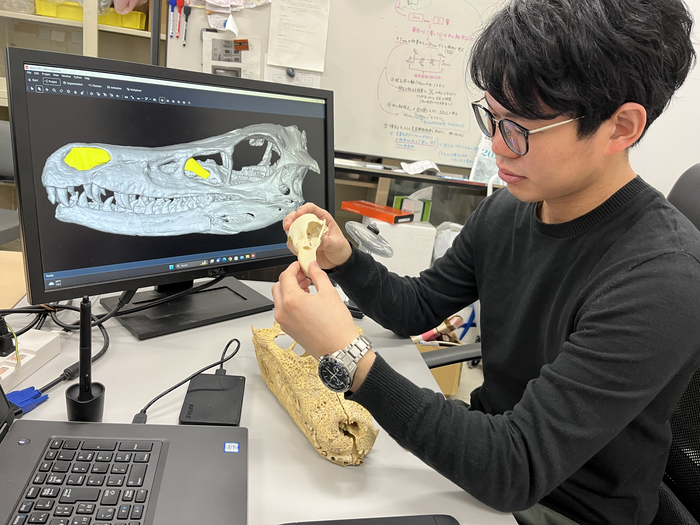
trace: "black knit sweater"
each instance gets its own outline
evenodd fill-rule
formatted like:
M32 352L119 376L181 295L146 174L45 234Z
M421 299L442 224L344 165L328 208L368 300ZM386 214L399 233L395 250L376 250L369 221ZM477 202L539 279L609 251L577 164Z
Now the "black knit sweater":
M447 254L417 278L403 278L391 273L367 255L355 250L347 263L333 272L333 278L372 319L400 335L420 334L475 300L480 299L484 385L472 393L471 406L413 385L378 358L364 383L351 398L367 408L380 425L401 445L481 501L500 511L523 510L539 502L580 523L650 524L657 509L657 491L664 469L671 437L668 419L700 359L700 233L655 190L638 177L590 213L565 224L544 224L536 216L536 205L519 202L505 189L484 200L471 217Z

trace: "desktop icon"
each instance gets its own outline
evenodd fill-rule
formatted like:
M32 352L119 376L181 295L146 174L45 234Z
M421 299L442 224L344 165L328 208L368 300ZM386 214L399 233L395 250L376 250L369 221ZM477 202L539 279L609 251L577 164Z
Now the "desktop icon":
M217 263L221 262L221 258L217 258L216 261Z
M169 265L169 269L171 270L174 269L174 265L170 264L172 265Z
M215 262L214 259L211 259L210 261L210 265L211 264Z
M251 258L255 258L255 253L253 253L252 255L251 253Z
M247 254L245 256L246 259L250 258L250 256L251 255Z

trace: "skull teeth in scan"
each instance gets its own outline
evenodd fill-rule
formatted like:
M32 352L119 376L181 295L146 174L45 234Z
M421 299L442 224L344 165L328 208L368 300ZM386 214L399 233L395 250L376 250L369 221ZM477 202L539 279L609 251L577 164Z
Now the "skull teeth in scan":
M284 127L276 124L257 124L191 143L151 148L102 144L72 143L61 147L47 159L42 175L42 182L50 202L56 206L55 217L64 222L77 224L105 232L136 236L165 236L195 233L228 235L260 229L279 221L304 202L302 187L308 169L320 174L319 164L308 154L306 134L295 126Z

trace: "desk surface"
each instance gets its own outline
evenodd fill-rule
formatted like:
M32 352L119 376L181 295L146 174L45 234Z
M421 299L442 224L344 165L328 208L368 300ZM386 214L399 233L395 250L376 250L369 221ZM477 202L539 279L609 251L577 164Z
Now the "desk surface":
M246 385L241 424L249 429L249 524L254 525L275 525L294 521L437 513L453 515L461 524L514 524L512 515L497 512L483 505L400 447L382 430L363 464L357 467L341 467L321 458L265 384L258 367L251 336L251 327L271 327L274 321L272 311L260 314L144 341L137 341L115 319L106 322L111 342L108 353L93 366L93 380L101 382L106 386L105 421L126 423L155 396L195 371L218 360L228 340L236 336L241 342L239 354L226 364L227 373L246 376ZM366 318L357 322L374 343L375 347L394 368L420 385L437 390L437 385L412 342L398 337ZM79 334L75 333L63 338L61 354L27 379L19 388L30 386L40 387L52 380L65 368L78 359ZM187 389L183 386L156 403L148 411L148 424L175 424ZM50 399L24 417L28 419L64 420L66 416L64 397L65 383L49 391ZM251 287L270 297L271 283L247 282ZM93 349L101 349L102 341L99 331L94 330ZM13 315L11 323L23 326L22 316ZM289 341L277 339L280 347ZM71 319L72 311L61 315Z

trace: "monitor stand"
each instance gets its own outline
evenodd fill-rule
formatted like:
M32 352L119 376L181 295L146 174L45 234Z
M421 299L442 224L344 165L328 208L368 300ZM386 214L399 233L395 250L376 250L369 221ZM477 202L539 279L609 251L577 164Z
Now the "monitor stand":
M177 332L235 318L271 310L274 306L273 302L233 277L227 277L219 283L199 292L182 296L174 300L134 313L116 317L137 339L142 340ZM162 298L174 292L149 291L137 293L125 309L136 307L153 300ZM100 300L100 304L109 311L117 307L118 297L107 297Z

